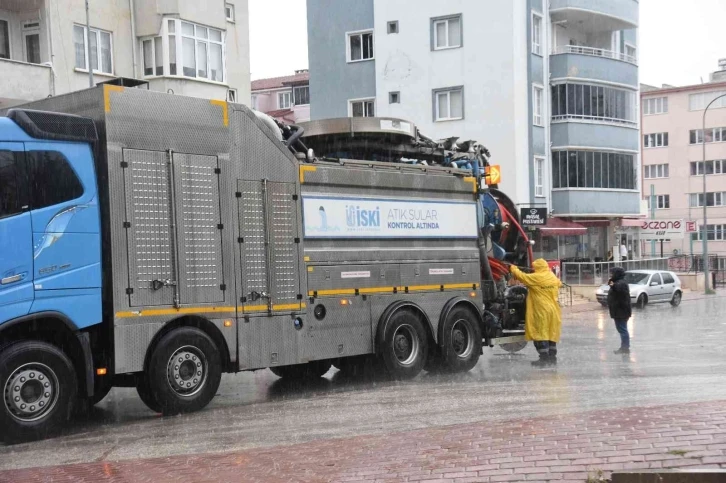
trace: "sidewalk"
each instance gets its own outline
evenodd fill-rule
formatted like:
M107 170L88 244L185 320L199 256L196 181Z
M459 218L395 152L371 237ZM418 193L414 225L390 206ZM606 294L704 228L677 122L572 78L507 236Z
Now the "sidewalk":
M186 456L37 468L0 472L0 482L148 482L158 483L175 481L194 482L384 482L420 481L434 482L470 482L574 480L583 482L600 469L608 476L611 471L656 468L726 468L726 400L682 405L624 409L502 422L460 425L386 435L316 441L300 445L261 449L222 454ZM205 436L189 434L190 438Z

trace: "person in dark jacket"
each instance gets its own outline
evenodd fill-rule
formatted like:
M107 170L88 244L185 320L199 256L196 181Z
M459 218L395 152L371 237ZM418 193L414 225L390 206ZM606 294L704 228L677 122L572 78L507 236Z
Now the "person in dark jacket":
M617 354L630 354L630 340L627 323L632 314L630 292L628 283L624 280L625 274L625 270L620 267L615 267L611 272L611 277L608 283L610 287L607 298L610 315L614 320L616 328L620 335L621 339L621 347L614 352Z

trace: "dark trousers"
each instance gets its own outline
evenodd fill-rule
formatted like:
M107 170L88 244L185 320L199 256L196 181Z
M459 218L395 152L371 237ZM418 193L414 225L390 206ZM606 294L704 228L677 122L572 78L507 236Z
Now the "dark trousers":
M541 358L546 357L556 357L557 353L557 346L556 342L550 341L534 341L534 345L538 352Z
M615 319L615 325L621 339L621 348L630 348L630 339L627 325L628 319L623 320L619 320Z

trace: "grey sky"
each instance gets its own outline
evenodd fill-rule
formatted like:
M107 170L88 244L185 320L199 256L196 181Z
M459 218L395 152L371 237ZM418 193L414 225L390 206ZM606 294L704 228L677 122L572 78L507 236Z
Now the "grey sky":
M723 24L726 17L726 0L640 0L640 46L639 53L641 82L658 86L662 84L683 85L699 83L701 78L707 82L709 73L716 69L718 58L726 58L726 29ZM308 67L306 16L305 0L249 0L251 48L251 70L253 79L292 74L294 70Z

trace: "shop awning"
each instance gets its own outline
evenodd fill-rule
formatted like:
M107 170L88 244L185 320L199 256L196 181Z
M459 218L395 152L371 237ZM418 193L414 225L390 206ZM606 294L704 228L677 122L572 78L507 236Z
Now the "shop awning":
M539 228L541 231L543 236L569 236L582 235L587 233L587 228L579 224L559 218L549 218L547 221L547 225Z

